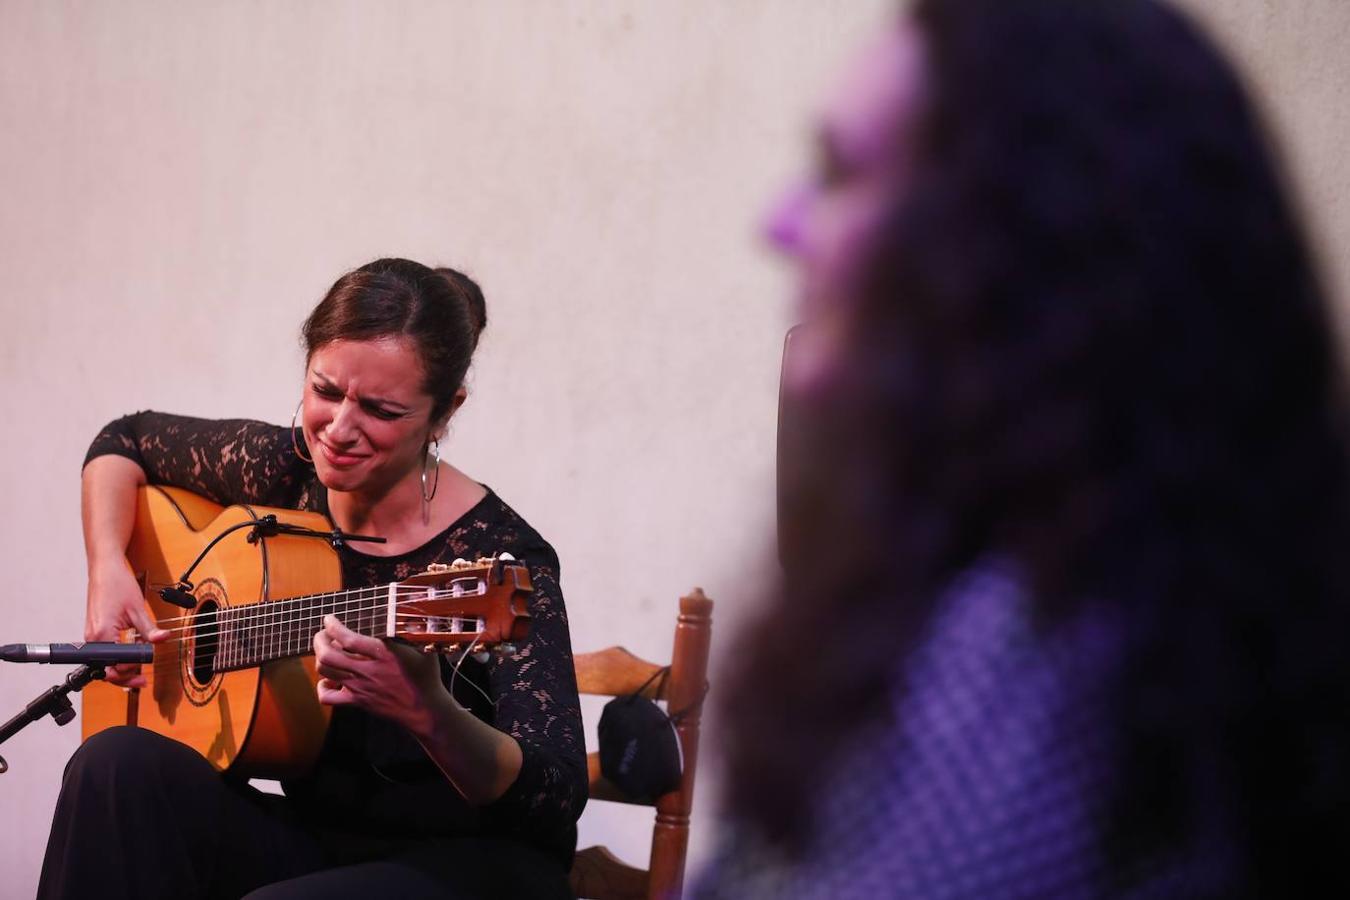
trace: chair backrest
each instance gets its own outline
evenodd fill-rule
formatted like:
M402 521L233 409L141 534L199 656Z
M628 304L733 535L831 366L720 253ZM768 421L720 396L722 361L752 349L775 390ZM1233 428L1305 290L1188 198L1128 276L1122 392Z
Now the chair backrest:
M656 799L656 811L648 870L624 864L604 847L592 847L578 851L571 873L572 888L577 897L599 900L660 900L679 897L682 890L701 721L702 701L706 692L713 603L697 588L681 598L668 677L652 678L662 666L640 659L619 646L574 656L579 690L582 694L622 696L642 691L644 696L666 702L669 713L684 712L675 726L683 750L683 773L679 788ZM597 751L588 756L590 799L642 804L628 797L602 776Z

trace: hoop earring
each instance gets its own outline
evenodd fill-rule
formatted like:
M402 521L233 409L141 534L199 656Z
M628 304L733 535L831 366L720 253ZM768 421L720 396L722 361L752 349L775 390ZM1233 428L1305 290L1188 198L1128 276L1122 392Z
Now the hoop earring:
M303 403L303 398L293 415L291 424L290 433L294 452L296 456L304 462L312 464L313 460L312 456L305 456L300 447L300 444L296 437L296 420Z
M439 466L440 460L438 439L434 439L430 448L434 454L433 466L435 473L430 492L427 491L427 481L428 483L426 459L421 472L422 496L424 503L429 505L436 493L439 482Z

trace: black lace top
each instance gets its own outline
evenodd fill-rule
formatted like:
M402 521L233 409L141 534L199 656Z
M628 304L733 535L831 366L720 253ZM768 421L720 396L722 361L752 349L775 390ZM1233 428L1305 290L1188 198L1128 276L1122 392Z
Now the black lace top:
M484 808L467 805L407 732L392 723L349 707L336 707L320 762L309 776L285 782L286 795L315 822L360 820L363 833L385 837L488 834L515 837L568 860L575 847L575 823L587 799L587 774L583 732L557 557L550 545L490 489L485 497L451 526L419 548L398 556L371 556L345 546L339 552L345 586L366 586L404 579L435 562L508 552L527 564L534 589L530 603L532 618L530 636L510 655L466 660L453 678L443 657L443 674L458 700L482 719L518 740L524 755L520 775L504 796ZM132 459L145 470L149 482L185 488L224 505L243 503L327 513L326 494L311 465L295 456L289 429L251 420L206 420L143 411L111 422L95 439L85 460L112 453Z

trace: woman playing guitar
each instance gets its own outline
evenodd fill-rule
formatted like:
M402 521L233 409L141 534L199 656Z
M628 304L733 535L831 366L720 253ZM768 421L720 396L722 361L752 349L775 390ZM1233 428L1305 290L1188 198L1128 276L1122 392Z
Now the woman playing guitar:
M182 487L223 505L246 504L323 512L342 532L383 536L388 542L337 549L345 587L398 582L436 563L507 553L526 563L532 585L530 637L504 653L466 658L455 673L440 657L358 633L329 615L313 638L319 701L334 709L327 739L311 772L284 781L285 798L261 794L183 744L142 728L118 727L97 733L76 752L66 772L43 867L39 897L354 897L375 894L439 897L568 896L566 873L586 792L586 763L565 611L554 550L493 492L440 459L439 440L466 395L463 381L486 316L478 285L459 272L384 258L340 277L304 323L307 369L300 408L290 429L246 420L209 421L146 412L115 420L95 439L85 463L82 506L89 570L86 639L113 640L128 628L157 643L170 635L147 615L144 589L126 563L139 488L147 483ZM146 675L124 666L108 680L129 689L145 685Z

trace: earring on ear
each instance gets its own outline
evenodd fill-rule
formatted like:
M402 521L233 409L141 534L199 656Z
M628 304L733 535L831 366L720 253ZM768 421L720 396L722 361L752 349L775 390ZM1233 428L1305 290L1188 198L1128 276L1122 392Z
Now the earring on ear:
M303 398L298 405L292 419L290 432L294 453L298 458L307 463L313 463L312 455L307 457L301 450L300 443L296 437L296 422L299 412L303 405Z
M427 448L428 452L421 472L422 496L425 506L429 508L430 503L434 497L439 483L439 466L440 460L438 439L433 439ZM432 458L432 468L435 473L429 493L427 488L428 478L428 469L426 463L427 458Z

